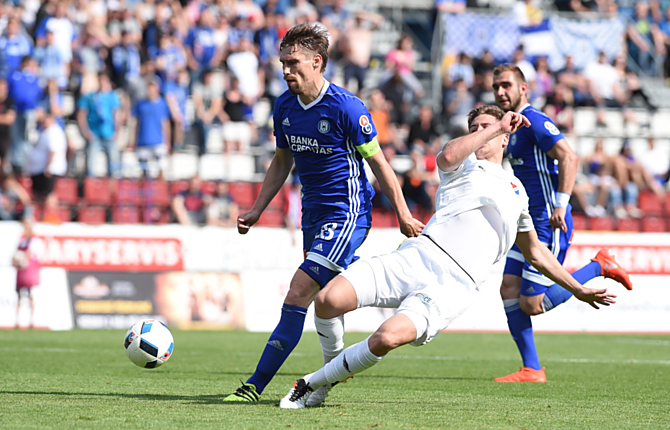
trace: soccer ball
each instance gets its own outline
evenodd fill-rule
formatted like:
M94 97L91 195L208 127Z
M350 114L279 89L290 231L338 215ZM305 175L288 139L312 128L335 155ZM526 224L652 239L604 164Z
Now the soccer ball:
M147 319L138 322L131 326L124 339L124 345L126 353L131 361L138 366L145 368L155 368L161 366L169 359L172 354L174 346L173 336L170 331L164 324L159 321L151 319Z

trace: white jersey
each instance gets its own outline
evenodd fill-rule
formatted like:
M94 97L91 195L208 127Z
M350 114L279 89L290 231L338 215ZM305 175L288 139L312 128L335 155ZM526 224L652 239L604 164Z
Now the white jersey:
M471 278L478 287L486 280L493 265L505 256L515 241L517 232L528 232L534 228L528 209L528 198L524 188L517 178L503 169L501 165L483 160L477 160L473 153L456 170L449 172L439 171L440 181L435 200L436 211L422 232L446 252Z

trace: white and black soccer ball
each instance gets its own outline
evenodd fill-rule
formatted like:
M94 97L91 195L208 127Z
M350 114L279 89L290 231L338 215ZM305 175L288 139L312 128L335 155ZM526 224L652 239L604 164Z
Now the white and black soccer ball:
M124 339L124 345L126 353L131 361L138 366L145 368L156 368L166 363L173 353L174 345L173 337L169 329L164 324L159 321L151 319L136 322L128 331Z

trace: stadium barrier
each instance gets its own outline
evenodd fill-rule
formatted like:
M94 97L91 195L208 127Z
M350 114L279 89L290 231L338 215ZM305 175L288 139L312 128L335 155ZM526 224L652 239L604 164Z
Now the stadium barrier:
M303 258L300 233L296 232L293 239L287 229L254 228L245 236L238 235L236 230L207 227L120 225L89 226L73 223L60 225L38 224L35 229L37 253L42 264L41 285L35 289L35 326L55 330L78 328L127 328L136 320L147 317L159 318L173 326L186 329L247 329L253 331L270 331L275 327L290 279ZM556 311L534 318L536 331L607 332L670 332L670 288L670 234L638 234L577 232L565 264L571 271L586 263L603 246L614 248L621 264L630 269L635 290L630 293L611 280L596 279L588 286L607 287L618 295L618 304L596 311L573 299ZM473 331L507 331L506 320L498 292L502 268L500 261L471 306L448 330ZM11 266L11 260L21 235L21 226L17 223L0 223L0 236L4 239L0 245L0 327L14 327L16 312L15 271ZM396 229L373 229L358 254L363 257L393 251L404 238ZM346 319L347 331L373 331L394 311L380 309L363 309L349 314ZM26 324L27 313L23 309L18 317L22 325ZM308 315L306 328L314 331L313 318Z

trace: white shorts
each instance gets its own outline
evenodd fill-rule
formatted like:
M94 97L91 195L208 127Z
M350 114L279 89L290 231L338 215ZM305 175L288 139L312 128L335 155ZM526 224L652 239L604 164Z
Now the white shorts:
M141 146L137 147L137 154L139 162L145 166L147 162L151 157L155 159L159 167L159 169L164 170L167 168L167 161L166 156L168 152L166 146L161 144L162 145L148 146Z
M246 122L234 122L230 121L223 124L222 130L222 134L224 141L232 142L239 141L246 148L249 144L251 140L251 132L250 125Z
M476 285L462 269L448 256L426 237L420 236L405 241L398 250L388 254L357 262L341 273L352 285L356 291L358 307L372 307L397 308L396 313L402 313L411 319L417 329L417 338L411 345L419 346L429 342L467 309L473 301L473 294L477 289Z

